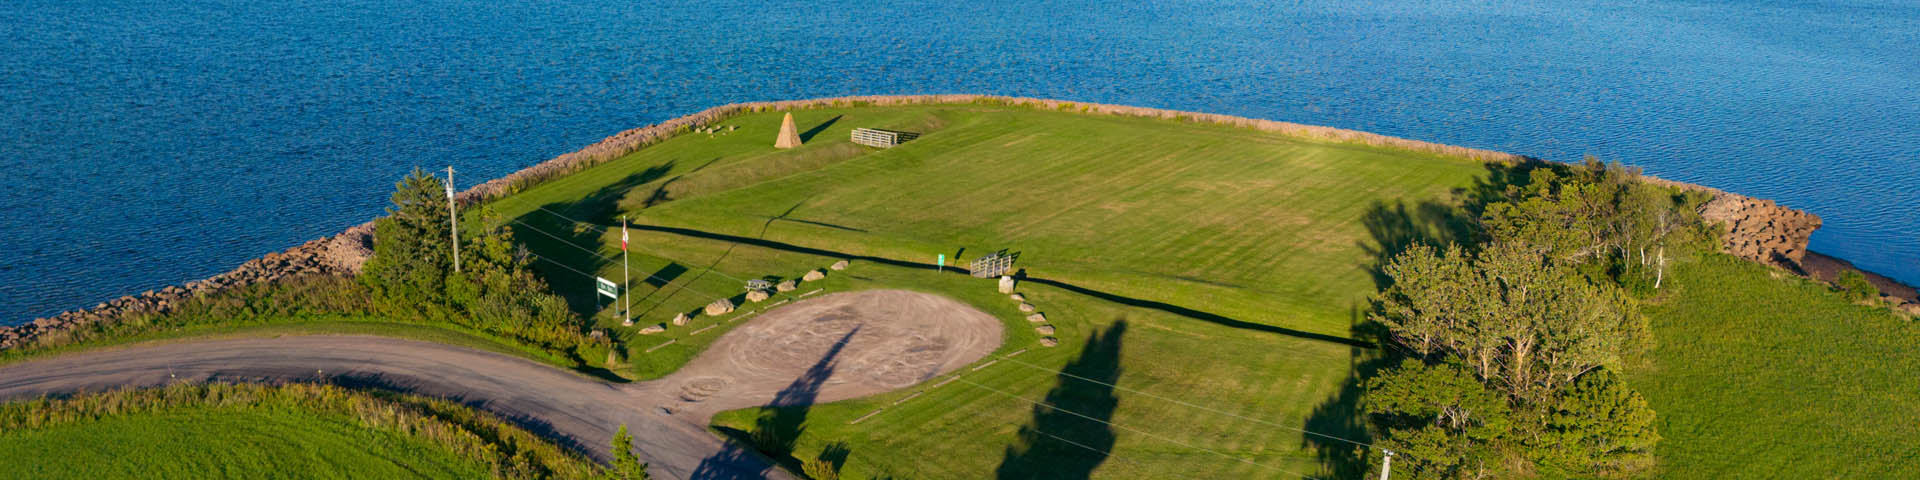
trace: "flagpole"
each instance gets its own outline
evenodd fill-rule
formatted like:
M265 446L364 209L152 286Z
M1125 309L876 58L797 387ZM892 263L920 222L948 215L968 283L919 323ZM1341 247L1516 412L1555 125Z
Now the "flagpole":
M627 244L628 240L627 235L626 221L622 215L622 236L623 292L626 298L624 310L624 322L629 325L632 325L631 316L631 304L627 255Z

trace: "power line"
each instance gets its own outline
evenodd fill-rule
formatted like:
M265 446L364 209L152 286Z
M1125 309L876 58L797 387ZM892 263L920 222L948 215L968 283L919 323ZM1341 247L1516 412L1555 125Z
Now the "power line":
M1123 429L1189 448L1200 450L1244 463L1311 480L1320 480L1315 477L1275 467L1218 451L1201 447L1150 432L1122 425L1039 401L1035 401L1013 394L986 386L966 379L962 376L955 376L954 380L985 390L1047 408L1080 417L1112 427Z

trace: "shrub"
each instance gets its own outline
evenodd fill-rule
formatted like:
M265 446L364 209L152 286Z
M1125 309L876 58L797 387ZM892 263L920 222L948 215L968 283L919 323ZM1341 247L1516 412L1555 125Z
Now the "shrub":
M1844 270L1838 277L1836 285L1848 298L1854 301L1863 301L1877 299L1880 295L1879 291L1862 272L1855 270Z

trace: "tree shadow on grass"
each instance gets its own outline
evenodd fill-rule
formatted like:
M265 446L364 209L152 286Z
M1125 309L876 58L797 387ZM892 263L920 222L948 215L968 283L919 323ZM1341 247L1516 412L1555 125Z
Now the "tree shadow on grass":
M1119 361L1126 322L1123 317L1103 332L1096 330L1088 339L1078 358L1065 365L1058 375L1055 386L1046 396L1042 404L1034 407L1031 421L1020 429L1018 442L1005 448L1003 460L995 472L998 479L1085 479L1108 458L1117 438L1108 424L1118 403L1112 384L1116 383L1121 373Z
M619 210L618 203L630 190L660 179L675 166L672 161L632 174L573 201L548 203L508 221L518 242L536 257L533 265L557 295L566 300L571 310L586 318L598 312L601 300L593 285L593 279L584 277L581 272L594 273L614 262L600 253L604 225L613 223L613 217Z
M696 479L762 478L756 473L750 476L738 476L740 461L753 457L763 457L796 472L801 469L801 461L792 454L799 438L805 433L808 414L821 388L836 369L838 355L860 328L856 327L841 338L810 368L777 393L756 421L752 431L747 432L719 426L720 431L733 440L721 454L705 459L691 476ZM837 451L832 448L822 454L822 458L843 463L850 454L842 444ZM745 451L738 445L743 443L755 451Z

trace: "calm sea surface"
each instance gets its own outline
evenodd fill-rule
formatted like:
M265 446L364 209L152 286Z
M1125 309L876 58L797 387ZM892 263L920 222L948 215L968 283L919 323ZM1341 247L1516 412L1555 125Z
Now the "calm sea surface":
M379 214L394 181L414 166L458 165L466 183L495 177L625 130L728 102L858 94L993 93L1203 111L1327 125L1572 161L1588 154L1641 166L1653 174L1782 201L1826 218L1813 247L1911 282L1920 281L1920 6L1910 1L1810 2L1539 1L1067 2L662 2L452 2L441 0L163 1L13 0L0 10L0 276L0 325L223 272L247 259L337 231Z

